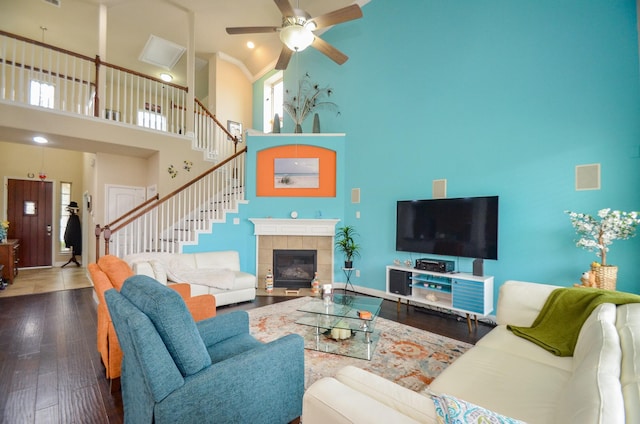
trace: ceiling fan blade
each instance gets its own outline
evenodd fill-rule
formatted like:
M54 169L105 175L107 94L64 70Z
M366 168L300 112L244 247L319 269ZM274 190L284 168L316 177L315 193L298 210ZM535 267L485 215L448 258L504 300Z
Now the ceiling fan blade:
M280 27L266 26L260 26L258 27L230 27L226 28L226 33L233 35L241 34L264 33L271 33L280 30Z
M347 61L349 57L334 47L317 36L315 36L314 40L311 45L319 51L327 56L335 62L341 65Z
M284 70L286 69L291 58L294 52L285 46L283 46L283 48L276 64L275 69L278 70Z
M295 16L295 13L293 8L288 0L274 0L281 13L283 17Z
M337 24L361 18L363 16L361 8L356 4L351 5L311 19L309 22L313 22L318 29Z

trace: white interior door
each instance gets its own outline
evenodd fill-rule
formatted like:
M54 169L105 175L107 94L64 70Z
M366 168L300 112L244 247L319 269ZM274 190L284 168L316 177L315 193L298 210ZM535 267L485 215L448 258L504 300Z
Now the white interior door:
M106 222L110 223L112 222L145 201L146 188L145 187L106 185ZM118 235L115 239L117 246L111 245L110 247L111 253L123 252L128 240L131 235L127 236Z

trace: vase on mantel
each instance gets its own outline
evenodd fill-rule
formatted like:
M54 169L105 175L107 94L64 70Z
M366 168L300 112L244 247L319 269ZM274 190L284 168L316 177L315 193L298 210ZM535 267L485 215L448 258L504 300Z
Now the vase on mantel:
M295 126L294 131L294 133L303 133L302 129L301 124L297 123Z

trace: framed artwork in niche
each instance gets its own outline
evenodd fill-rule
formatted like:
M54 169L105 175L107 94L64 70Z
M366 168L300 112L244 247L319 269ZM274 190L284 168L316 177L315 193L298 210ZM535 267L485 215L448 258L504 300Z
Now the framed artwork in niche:
M336 151L315 146L301 145L285 145L262 150L257 153L257 170L256 195L268 197L336 197Z

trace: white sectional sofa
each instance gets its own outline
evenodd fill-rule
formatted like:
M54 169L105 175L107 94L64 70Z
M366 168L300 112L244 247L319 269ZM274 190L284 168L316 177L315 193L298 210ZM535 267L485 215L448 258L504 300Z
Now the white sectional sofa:
M497 326L435 379L429 389L433 395L446 394L502 415L530 423L589 424L640 423L640 302L618 306L608 303L601 304L590 315L580 330L573 356L559 357L508 330L506 325L531 326L549 295L557 286L510 281L501 286L497 310ZM304 424L343 423L437 423L436 409L429 393L416 393L359 368L345 367L334 377L318 380L304 394L302 419Z
M256 295L256 276L240 270L239 252L230 250L208 252L175 254L169 253L142 253L130 255L123 258L131 267L135 273L147 275L163 283L174 282L189 283L191 287L191 295L211 294L216 297L216 307L235 303L254 300Z

